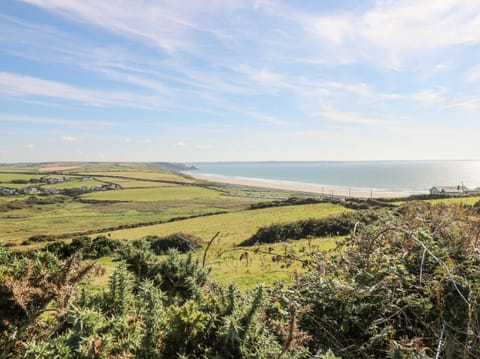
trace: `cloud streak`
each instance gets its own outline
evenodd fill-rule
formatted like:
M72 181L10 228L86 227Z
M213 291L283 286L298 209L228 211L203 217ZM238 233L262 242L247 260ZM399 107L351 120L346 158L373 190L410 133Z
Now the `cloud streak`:
M109 91L103 91L87 89L59 82L14 73L4 72L0 72L0 94L16 97L36 97L67 100L82 103L88 105L104 107L113 107L154 108L163 108L167 106L167 101L162 97L147 95L142 96L134 93L130 93Z

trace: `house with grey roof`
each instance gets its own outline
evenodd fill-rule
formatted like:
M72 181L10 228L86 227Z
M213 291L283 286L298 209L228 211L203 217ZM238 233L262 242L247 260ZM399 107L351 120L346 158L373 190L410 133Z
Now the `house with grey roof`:
M466 186L462 185L459 185L455 186L435 186L429 189L430 194L434 195L438 195L453 196L458 195L467 194L468 191L470 191Z

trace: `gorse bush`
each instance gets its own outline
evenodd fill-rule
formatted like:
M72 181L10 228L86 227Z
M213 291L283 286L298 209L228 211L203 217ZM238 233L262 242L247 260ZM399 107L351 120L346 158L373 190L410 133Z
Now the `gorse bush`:
M164 237L152 236L148 236L144 238L146 241L150 242L152 251L156 254L159 255L167 253L167 250L174 249L182 253L186 253L194 250L198 247L201 240L194 236L182 233L176 233Z
M131 241L126 241L114 240L106 236L101 235L94 238L87 236L81 236L74 238L71 242L57 241L47 244L44 249L63 259L67 258L80 251L85 259L93 259L112 255L118 251L122 252L124 248L127 248L133 244L134 247L147 248L157 255L165 254L171 249L175 249L182 253L186 253L195 250L199 245L200 240L193 236L181 233L177 233L164 237L152 236L148 236L141 240ZM45 235L37 235L30 237L29 241L39 242L50 241L54 239L53 236Z
M45 250L53 253L60 258L67 258L74 254L74 253L81 252L84 258L99 258L104 256L111 255L123 245L120 241L116 241L104 236L98 236L94 238L91 238L87 236L82 236L75 238L69 243L59 241L47 244Z
M32 326L38 325L39 317L48 311L57 321L62 322L70 305L74 292L75 285L79 283L93 268L93 263L82 263L80 255L74 255L66 260L62 261L52 254L44 251L34 252L24 255L12 253L0 244L0 358L5 358L11 353L19 353L21 343L30 336ZM44 334L49 336L52 328L48 328Z
M317 254L308 274L300 279L293 291L293 298L309 309L300 326L313 336L309 344L312 351L332 349L346 358L390 357L395 358L480 358L480 311L480 253L479 249L480 227L479 218L466 208L449 206L435 206L416 203L402 207L386 221L361 227L328 256Z
M23 344L22 355L27 358L50 357L75 358L101 358L124 357L155 358L301 358L306 353L301 341L286 345L284 337L276 334L276 327L267 325L266 315L268 303L265 290L262 286L248 293L241 293L233 285L225 289L206 280L206 271L189 257L182 259L173 250L166 261L146 264L147 268L139 278L126 262L121 263L110 278L108 290L104 293L92 292L86 287L81 288L57 330L46 340L44 334L46 323L34 330ZM48 326L58 328L58 323L52 323ZM163 286L161 278L168 284ZM199 290L191 290L192 286Z

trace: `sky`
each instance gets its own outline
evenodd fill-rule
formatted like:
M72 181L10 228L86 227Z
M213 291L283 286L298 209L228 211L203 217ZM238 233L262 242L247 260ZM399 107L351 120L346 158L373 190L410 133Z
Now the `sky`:
M0 162L81 161L255 161L480 159L480 1L476 0L356 0L306 0L302 1L272 0L20 0L0 0Z

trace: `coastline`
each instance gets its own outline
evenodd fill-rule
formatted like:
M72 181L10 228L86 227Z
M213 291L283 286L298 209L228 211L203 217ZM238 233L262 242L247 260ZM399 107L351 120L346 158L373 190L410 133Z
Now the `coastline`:
M295 192L310 193L318 194L326 196L341 197L368 198L396 198L405 197L409 195L408 193L389 192L372 189L371 191L357 188L340 187L328 185L322 185L274 180L247 178L229 177L207 174L201 174L188 171L189 172L182 172L198 180L216 183L235 185L278 190L283 190Z

